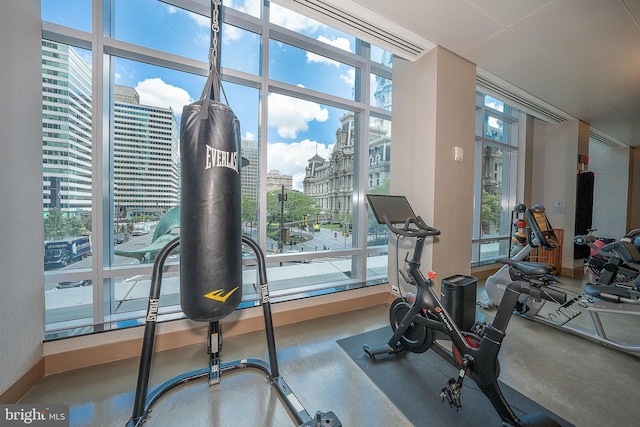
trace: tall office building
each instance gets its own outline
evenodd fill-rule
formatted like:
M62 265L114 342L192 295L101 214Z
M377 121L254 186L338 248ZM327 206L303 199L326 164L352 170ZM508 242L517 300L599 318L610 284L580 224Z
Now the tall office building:
M82 57L81 50L60 43L42 41L42 89L43 111L42 128L43 142L43 210L45 214L52 208L58 208L68 217L91 213L92 204L92 69ZM176 119L171 109L140 105L138 93L133 88L116 85L114 97L113 175L114 195L116 208L144 213L153 213L165 210L178 204L178 127Z
M258 146L258 142L254 140L242 139L241 144L241 156L248 161L248 165L242 167L241 172L241 195L254 202L258 202L258 190L259 170L258 155L259 151Z
M141 215L159 213L178 205L178 186L179 182L178 165L178 145L179 141L177 121L171 108L154 107L140 104L139 96L135 89L131 87L116 85L114 96L113 152L114 176L114 200L116 208L120 210L124 207L130 212Z
M92 90L91 69L76 50L63 44L47 41L42 41L42 80L43 194L43 210L46 216L51 208L58 208L68 217L90 212L92 200Z

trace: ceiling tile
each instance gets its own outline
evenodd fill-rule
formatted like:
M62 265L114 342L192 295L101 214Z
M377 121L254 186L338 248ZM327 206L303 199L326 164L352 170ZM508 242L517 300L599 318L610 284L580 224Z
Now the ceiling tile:
M468 2L474 5L493 17L505 27L511 25L527 16L539 8L554 0L507 1L501 0L468 0Z
M607 75L627 66L632 58L640 56L640 28L621 1L583 0L557 0L546 5L510 27L511 31L551 61L557 62L563 68L582 82L603 78Z

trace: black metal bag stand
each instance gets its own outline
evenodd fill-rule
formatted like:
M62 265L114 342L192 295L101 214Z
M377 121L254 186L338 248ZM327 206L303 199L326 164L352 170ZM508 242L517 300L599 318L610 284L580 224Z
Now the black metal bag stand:
M256 254L259 275L261 303L264 315L269 359L269 363L259 359L243 359L221 364L220 357L222 338L219 328L219 321L209 322L208 351L210 358L208 367L186 373L175 377L165 382L147 394L151 362L153 351L158 312L163 267L166 259L172 250L179 246L179 236L171 241L158 253L153 267L149 300L141 356L133 413L126 426L139 426L143 424L156 401L166 393L177 386L191 381L208 377L210 386L219 383L221 373L244 368L255 368L264 372L278 392L288 409L300 426L309 427L342 427L341 423L332 411L325 413L318 411L313 418L307 412L279 373L272 320L269 292L266 277L266 265L264 255L257 243L244 235L241 240Z

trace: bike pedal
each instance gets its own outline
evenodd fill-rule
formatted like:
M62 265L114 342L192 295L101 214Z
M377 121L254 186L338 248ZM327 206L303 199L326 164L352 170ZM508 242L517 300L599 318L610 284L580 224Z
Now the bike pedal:
M443 401L447 401L451 407L455 409L456 412L462 408L461 401L460 387L460 383L452 378L448 381L447 385L442 390L440 396Z

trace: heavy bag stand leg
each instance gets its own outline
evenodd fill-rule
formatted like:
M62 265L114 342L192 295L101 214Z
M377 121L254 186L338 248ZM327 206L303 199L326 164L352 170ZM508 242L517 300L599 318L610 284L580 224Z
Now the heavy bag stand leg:
M251 248L256 255L260 286L260 299L264 315L269 359L269 363L259 359L243 359L220 364L220 354L222 342L218 321L209 322L208 350L210 358L208 367L179 375L165 382L147 394L157 320L163 267L166 259L172 250L179 246L179 236L168 243L157 255L152 272L150 292L145 327L133 413L126 426L142 426L156 401L166 393L177 386L191 381L209 377L209 385L218 384L222 373L243 368L254 368L264 371L300 427L342 427L341 423L332 411L325 413L318 411L313 418L305 409L279 373L272 320L269 292L266 277L266 265L264 255L257 243L248 237L242 235L242 242Z

